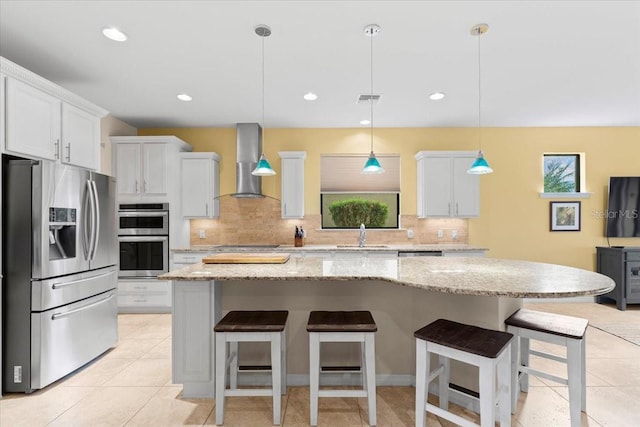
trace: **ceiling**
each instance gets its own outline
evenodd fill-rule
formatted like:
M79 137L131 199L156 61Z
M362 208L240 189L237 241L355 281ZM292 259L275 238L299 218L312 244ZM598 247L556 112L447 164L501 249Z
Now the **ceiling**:
M640 1L96 1L0 1L0 55L19 64L110 111L112 115L136 127L232 127L239 122L260 122L266 127L297 128L360 127L359 121L370 116L369 104L356 104L358 95L370 93L370 38L364 35L364 27L374 22L382 27L381 33L373 39L374 92L382 96L374 108L374 127L475 127L480 119L482 127L575 126L640 126ZM270 25L273 35L265 39L264 122L262 116L261 38L253 32L257 24ZM100 30L107 26L116 26L130 37L124 44L105 39ZM479 39L470 35L470 29L477 23L489 23L489 31ZM428 100L429 93L442 90L447 96L439 102ZM176 94L184 92L194 97L192 102L177 101ZM316 102L305 101L302 96L309 91L319 94ZM481 90L478 85L479 46L481 70Z

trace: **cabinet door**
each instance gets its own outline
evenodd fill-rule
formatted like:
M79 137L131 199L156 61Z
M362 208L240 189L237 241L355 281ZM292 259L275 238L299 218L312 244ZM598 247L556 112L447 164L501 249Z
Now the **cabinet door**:
M6 150L19 154L23 154L29 157L36 157L46 159L55 160L59 157L60 143L60 114L61 103L58 99L28 85L8 77L6 88Z
M451 160L449 157L430 157L422 159L422 200L423 204L422 209L422 217L447 217L451 216L453 212L452 201Z
M166 178L167 164L167 148L165 143L145 143L143 146L143 173L142 192L149 195L167 195L167 182Z
M211 217L213 200L211 188L212 184L211 167L212 161L208 159L181 158L181 181L182 215L185 217Z
M466 173L467 170L474 161L474 157L456 157L452 159L453 161L453 185L454 195L452 203L452 216L461 217L476 217L480 215L479 190L479 175L475 175Z
M281 200L282 218L304 218L304 160L295 158L283 158L281 165L282 200Z
M62 137L61 158L62 162L91 169L96 170L98 166L99 142L99 135L100 119L76 107L63 103L62 106Z
M116 149L116 160L115 169L117 180L118 195L135 195L140 194L141 164L141 145L137 143L120 143L115 145Z

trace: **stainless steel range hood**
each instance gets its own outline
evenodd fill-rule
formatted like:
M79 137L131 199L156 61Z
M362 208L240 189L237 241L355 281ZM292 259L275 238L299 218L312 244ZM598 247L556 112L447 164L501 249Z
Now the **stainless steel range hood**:
M262 127L257 123L237 123L237 152L236 175L236 193L231 194L231 196L241 198L248 198L265 197L262 193L262 178L251 173L255 169L262 151Z

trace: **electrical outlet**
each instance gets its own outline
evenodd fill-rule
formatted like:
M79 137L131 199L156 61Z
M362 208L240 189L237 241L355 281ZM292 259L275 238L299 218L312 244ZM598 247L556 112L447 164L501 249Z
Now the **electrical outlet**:
M453 240L457 240L458 238L458 230L454 229L452 230L451 231L451 236Z
M414 231L412 229L408 229L407 232L407 237L408 239L412 239L414 236Z
M204 239L205 237L205 230L199 230L199 237L200 239Z
M442 239L444 236L444 231L442 230L437 230L437 235L438 239Z
M14 366L14 375L13 382L16 383L22 383L22 366Z

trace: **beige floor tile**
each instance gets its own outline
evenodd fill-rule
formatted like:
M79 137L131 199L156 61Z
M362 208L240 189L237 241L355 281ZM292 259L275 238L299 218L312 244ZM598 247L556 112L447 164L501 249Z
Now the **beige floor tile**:
M362 426L361 415L356 398L319 398L318 426L343 426L347 427L356 426ZM287 406L285 413L284 426L308 426L310 418L309 405L309 387L289 387Z
M377 400L376 398L377 409L376 413L379 426L409 426L414 424L415 416L414 417L415 396L415 392L413 388L407 387L377 387ZM358 402L362 416L363 424L368 426L368 404L366 398L358 398Z
M610 385L617 386L640 386L640 359L635 358L633 359L589 359L587 362L587 368L589 372L593 372ZM587 380L587 385L595 385L588 382Z
M128 366L136 360L134 359L125 359L101 357L63 380L65 386L101 386L122 371Z
M213 413L214 403L213 399L187 399L181 397L182 386L162 387L126 425L129 426L199 426L203 425L211 413Z
M171 338L166 338L150 349L141 356L143 358L161 358L170 359L172 354L172 343Z
M640 387L587 387L587 414L601 425L611 427L637 427L640 423L640 408L637 401L640 397ZM557 390L564 398L568 399L568 390L566 388Z
M517 406L516 416L516 420L524 426L570 426L570 420L569 403L567 399L563 398L551 388L542 387L530 388L528 393L520 393ZM588 426L592 427L601 425L589 418L586 414L582 413L581 424L584 427Z
M103 384L108 387L149 386L164 386L171 378L171 361L168 359L139 359L134 361L128 366L108 381Z
M225 403L224 426L242 427L243 426L262 427L273 426L273 412L272 397L243 397L237 396L235 397L225 397ZM281 418L284 418L285 408L286 410L288 396L281 396ZM206 425L215 425L215 407L205 422Z
M105 357L113 358L136 359L142 357L165 340L159 339L148 339L144 340L140 339L120 339L117 344L117 346L105 354Z
M587 333L587 339L586 352L587 358L640 358L640 346L634 344L624 340L616 336L593 327L589 327ZM640 322L639 320L636 327L640 328Z
M66 427L77 426L81 427L92 426L122 426L128 421L158 392L159 388L155 387L100 387L85 397L55 420L49 426L53 427L62 426Z
M0 426L10 426L14 427L27 426L43 426L57 418L79 401L90 393L96 389L92 387L66 387L59 385L49 387L29 395L18 393L4 395L0 401Z

